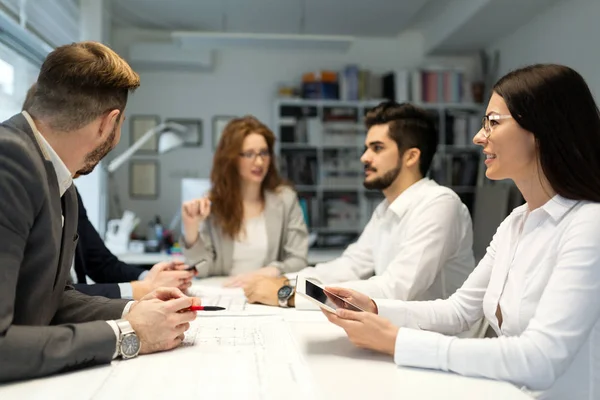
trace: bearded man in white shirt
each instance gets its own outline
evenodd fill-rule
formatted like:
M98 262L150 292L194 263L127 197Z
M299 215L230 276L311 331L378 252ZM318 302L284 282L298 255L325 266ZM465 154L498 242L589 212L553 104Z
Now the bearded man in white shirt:
M368 189L381 190L386 199L377 207L357 242L349 246L338 259L301 270L297 278L297 289L303 291L306 278L326 284L333 284L354 289L373 297L404 300L428 300L448 297L460 287L474 268L474 259L472 251L472 225L469 212L456 193L426 177L438 145L438 136L430 116L426 111L406 103L385 102L370 110L364 119L368 131L365 143L366 149L361 159L365 169L364 186ZM244 289L249 302L283 307L316 308L312 303L294 294L293 278L282 276L278 278L257 278L246 285Z

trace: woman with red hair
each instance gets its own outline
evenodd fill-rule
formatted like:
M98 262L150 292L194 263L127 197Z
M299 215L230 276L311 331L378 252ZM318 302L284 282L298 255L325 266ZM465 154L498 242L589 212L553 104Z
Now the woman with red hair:
M273 152L275 139L273 132L265 125L252 116L245 116L231 121L225 128L214 155L211 176L212 189L207 197L185 202L182 206L182 217L184 228L183 244L184 254L191 265L195 265L200 277L230 275L226 286L242 286L253 277L259 275L274 277L284 273L297 271L307 266L308 233L295 191L284 182L278 173Z

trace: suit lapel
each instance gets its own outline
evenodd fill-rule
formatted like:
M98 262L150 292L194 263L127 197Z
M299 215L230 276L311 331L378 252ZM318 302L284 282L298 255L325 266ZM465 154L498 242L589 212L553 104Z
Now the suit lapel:
M54 288L60 283L59 290L64 290L64 285L69 274L71 266L74 248L77 240L76 234L77 226L77 203L75 191L73 184L65 193L62 200L60 196L60 191L55 169L51 161L47 159L42 150L29 123L23 114L17 114L4 123L4 125L16 131L17 133L24 132L30 140L32 145L36 150L43 164L46 175L47 189L48 190L47 197L50 203L51 213L52 235L57 238L61 237L60 252L55 274ZM64 226L63 223L63 212L64 214Z
M279 246L281 239L283 222L284 218L284 209L283 204L279 197L275 193L266 191L265 194L265 208L264 212L267 234L268 243L267 260L276 260L278 255L277 250L281 247Z

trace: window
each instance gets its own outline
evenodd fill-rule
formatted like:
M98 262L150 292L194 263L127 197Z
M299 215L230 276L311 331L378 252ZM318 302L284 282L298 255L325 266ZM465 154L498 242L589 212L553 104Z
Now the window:
M36 80L39 72L39 67L35 65L0 42L0 121L3 121L20 112L27 91Z

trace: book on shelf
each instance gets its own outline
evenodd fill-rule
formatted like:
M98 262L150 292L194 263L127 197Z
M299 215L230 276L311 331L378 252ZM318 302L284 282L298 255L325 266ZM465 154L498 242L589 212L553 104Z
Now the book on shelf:
M355 101L382 98L382 80L380 76L367 69L362 69L355 65L348 65L339 73L339 94L341 100L350 101Z
M358 150L353 148L340 148L338 149L329 149L324 151L322 163L320 168L321 176L321 184L327 187L344 186L359 186L363 167L359 158L360 156Z
M387 73L382 77L383 93L383 97L400 103L410 101L416 103L459 103L465 101L465 92L464 88L465 82L463 72L455 69L437 68L425 68L411 71L407 70L397 70Z
M360 225L360 210L356 196L341 195L337 197L331 197L324 199L324 209L325 213L324 218L325 227L333 229L354 229Z
M314 185L318 184L318 168L316 155L314 151L300 150L287 150L281 152L280 159L280 169L282 176L297 185Z
M354 123L358 122L358 108L353 106L327 106L323 108L323 116L322 118L323 122L341 122Z
M319 227L321 224L319 212L319 202L316 194L312 193L299 192L298 195L299 201L303 212L304 218L306 223L309 228Z
M279 123L279 139L281 144L304 144L312 146L316 146L320 145L323 127L321 121L318 117L316 106L292 106L286 105L280 107L279 114L280 112Z
M339 99L339 90L338 73L335 71L330 71L324 70L322 71L316 71L303 74L302 79L302 97L306 99L328 99L330 100Z
M473 144L472 140L475 135L481 128L481 115L458 110L454 110L451 112L447 112L445 116L446 119L445 124L446 129L445 144L450 145L463 146L469 146Z
M382 75L382 85L383 97L400 103L411 101L410 86L410 75L408 70L396 70Z

